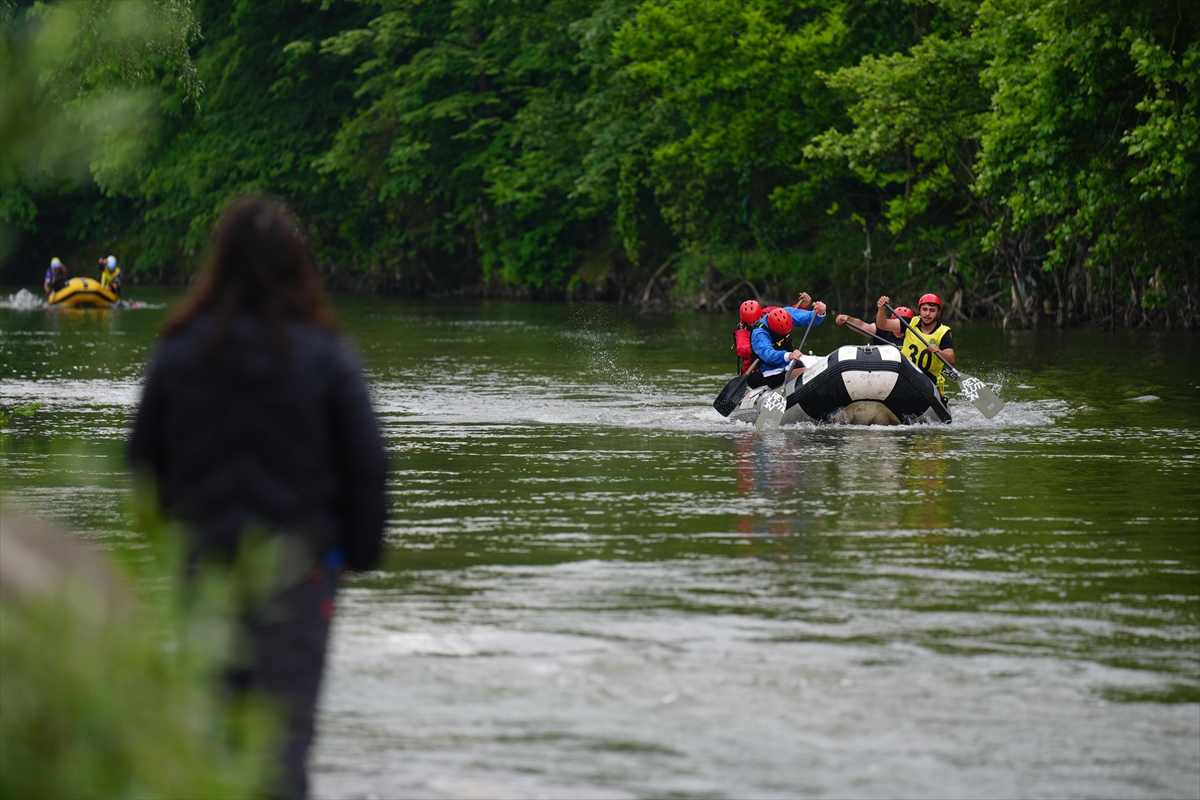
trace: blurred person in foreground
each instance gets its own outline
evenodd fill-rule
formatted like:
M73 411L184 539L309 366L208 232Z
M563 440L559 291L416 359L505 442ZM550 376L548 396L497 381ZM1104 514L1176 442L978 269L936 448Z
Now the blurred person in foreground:
M369 570L381 557L387 459L356 356L341 337L296 222L280 204L262 197L245 197L235 202L220 219L203 279L168 320L150 365L127 452L140 487L154 491L159 509L183 530L186 582L193 611L223 666L222 690L233 711L242 703L264 700L280 712L283 726L278 782L266 788L273 797L303 797L307 794L306 755L314 733L314 717L340 569ZM205 602L205 576L222 575L231 588L222 601Z

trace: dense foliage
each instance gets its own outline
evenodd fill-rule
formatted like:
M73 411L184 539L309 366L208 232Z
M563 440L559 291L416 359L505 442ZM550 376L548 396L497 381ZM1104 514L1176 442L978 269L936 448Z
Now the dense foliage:
M190 59L167 47L119 60L88 88L158 114L125 114L127 136L115 137L92 115L75 114L79 148L93 152L87 174L57 168L26 153L5 152L0 220L6 224L5 277L36 273L53 248L91 257L120 247L135 278L182 279L194 269L211 222L229 198L246 191L271 191L288 199L310 226L322 267L334 284L417 292L510 291L538 296L585 295L725 308L746 295L782 296L804 287L855 313L883 291L908 301L925 288L945 293L955 316L1001 316L1022 322L1195 325L1200 304L1200 209L1194 175L1200 152L1197 88L1200 12L1194 4L1124 0L651 0L639 3L572 0L331 0L285 3L148 0L146 19L175 21L177 36L191 42ZM46 6L8 3L4 9L5 128L14 102L36 109L70 102L44 69L22 84L6 80L39 39L52 34ZM75 46L53 74L84 74L102 56Z

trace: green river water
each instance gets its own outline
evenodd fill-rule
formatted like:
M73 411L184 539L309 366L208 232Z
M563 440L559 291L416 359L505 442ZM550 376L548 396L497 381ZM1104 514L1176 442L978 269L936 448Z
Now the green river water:
M1200 773L1200 336L1174 332L1010 331L982 324L954 326L959 367L999 386L1008 407L992 421L958 401L952 425L889 428L789 427L764 434L716 415L709 403L732 374L732 318L679 313L646 317L616 306L426 302L346 295L336 299L339 313L364 358L393 465L387 558L381 570L354 578L341 597L311 769L317 797L1199 797ZM42 401L44 409L6 429L0 444L4 502L45 516L105 548L137 547L121 451L146 360L174 291L128 289L151 307L115 312L49 312L6 289L0 308L0 406ZM807 348L822 353L862 339L831 323L813 330Z

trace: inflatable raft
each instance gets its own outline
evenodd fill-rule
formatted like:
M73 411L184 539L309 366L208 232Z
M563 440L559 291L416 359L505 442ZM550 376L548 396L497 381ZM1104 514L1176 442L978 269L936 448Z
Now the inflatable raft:
M920 423L950 423L951 416L946 403L930 380L893 346L844 346L824 357L804 356L803 363L807 370L786 383L786 406L781 424L804 422L822 423L826 422L862 425L890 425ZM729 418L753 423L757 420L763 397L779 390L761 387L748 391Z
M110 308L120 303L120 298L108 288L103 287L99 281L91 278L78 277L69 279L62 288L50 294L47 298L47 306L62 308Z

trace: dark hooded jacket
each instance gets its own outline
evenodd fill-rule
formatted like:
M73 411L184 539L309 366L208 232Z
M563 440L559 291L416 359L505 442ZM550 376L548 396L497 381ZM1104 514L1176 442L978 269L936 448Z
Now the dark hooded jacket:
M235 318L219 347L212 348L214 319L205 315L161 343L149 366L128 449L131 466L154 479L164 511L189 525L197 552L232 558L242 533L252 528L298 533L311 542L313 557L322 558L338 550L350 569L371 569L381 553L385 508L386 454L355 354L340 337L304 324L288 324L281 340L275 339L264 324L249 317Z

